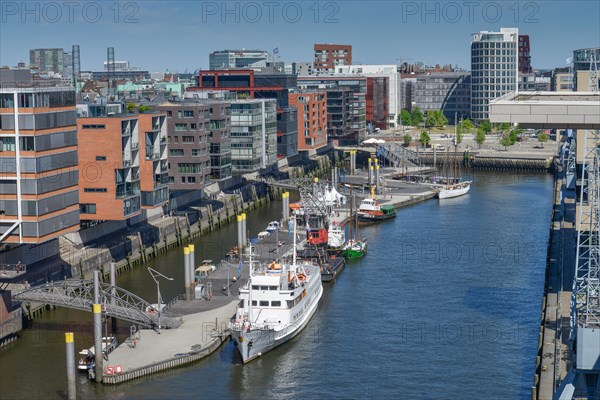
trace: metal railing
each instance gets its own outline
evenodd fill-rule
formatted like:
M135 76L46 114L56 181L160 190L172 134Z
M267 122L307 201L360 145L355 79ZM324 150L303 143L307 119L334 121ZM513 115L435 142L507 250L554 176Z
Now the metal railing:
M25 264L18 263L16 264L0 264L0 278L11 278L16 276L21 275L27 272L27 268Z

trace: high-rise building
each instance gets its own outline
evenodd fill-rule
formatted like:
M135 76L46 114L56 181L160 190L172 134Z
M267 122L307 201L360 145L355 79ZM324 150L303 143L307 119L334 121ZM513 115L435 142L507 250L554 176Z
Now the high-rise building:
M18 87L0 87L0 243L42 243L66 233L79 230L79 208L78 189L79 175L78 166L75 92L70 88L53 87L49 88L26 87L27 81L20 81ZM19 121L16 127L14 121Z
M157 109L167 113L169 149L169 185L172 190L202 190L209 180L216 181L224 181L231 178L232 172L231 153L230 120L231 106L228 102L205 99L186 99L182 101L170 102L159 105Z
M298 129L298 149L301 151L313 151L321 148L327 146L327 93L323 90L302 90L298 89L289 93L289 104L297 109L298 121L297 123Z
M122 103L102 105L82 103L77 105L78 115L79 167L82 172L79 189L81 220L93 221L114 220L126 220L141 214L143 208L153 208L164 205L169 199L167 183L167 146L166 113L156 113L131 114L123 112Z
M589 82L589 75L592 58L592 54L594 57L596 62L595 69L600 71L600 46L595 48L587 48L575 50L573 52L573 57L574 87L578 91L591 90Z
M333 73L336 66L352 65L352 45L325 44L314 44L314 73L321 74Z
M471 79L472 83L471 118L479 121L489 119L489 101L517 89L518 57L518 28L501 28L499 32L493 32L483 31L473 34L471 45Z
M34 49L30 50L30 65L42 71L58 73L63 73L64 63L64 50L61 48L44 48L40 49Z
M277 157L276 135L277 137L276 103L274 99L255 100L239 100L231 102L231 153L233 174L239 175L268 169L276 163Z
M244 69L255 63L262 61L267 61L269 56L267 52L262 50L246 50L225 50L212 52L209 56L209 69L213 70L222 69Z
M467 117L470 116L471 106L471 75L467 72L437 72L427 74L417 75L414 96L415 106L420 108L425 113L431 111L441 110L447 119L453 123L455 115Z
M522 74L529 74L533 72L531 64L530 45L529 35L519 35L519 44L518 48L519 60L518 59L519 72Z

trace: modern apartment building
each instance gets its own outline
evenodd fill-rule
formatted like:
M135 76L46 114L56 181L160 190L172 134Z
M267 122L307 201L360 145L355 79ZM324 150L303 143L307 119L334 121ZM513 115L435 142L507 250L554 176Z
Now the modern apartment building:
M339 66L352 65L352 45L326 44L314 44L314 73L319 74L324 74L333 73L335 68Z
M198 91L232 91L241 96L252 99L277 99L278 158L292 158L298 154L298 138L296 109L288 105L288 96L290 89L295 88L297 84L297 77L293 75L288 75L281 73L267 73L251 70L221 70L217 71L199 71L195 78L197 86L187 89L192 93Z
M299 111L297 112L298 118L298 147L299 151L304 151L313 152L323 147L327 146L327 94L325 90L296 90L289 93L289 103Z
M262 61L267 61L269 56L267 52L262 50L246 50L225 50L212 52L209 56L209 66L210 70L225 69L242 69L247 68L253 64Z
M152 208L166 204L169 198L168 182L166 113L153 113L131 114L111 111L122 105L118 104L101 105L78 103L78 116L77 123L79 147L79 167L82 172L79 184L79 189L81 220L93 221L116 220L126 220L140 214L143 208Z
M340 145L358 145L366 136L366 109L367 79L363 77L312 76L314 77L298 77L298 86L301 90L308 89L325 90L327 94L327 131L328 139Z
M414 96L415 106L420 108L425 113L431 111L441 110L449 121L454 122L455 115L467 117L470 117L471 103L471 75L467 72L435 72L427 74L417 75Z
M0 243L41 243L79 229L78 166L75 93L72 89L59 87L39 88L31 85L31 81L23 78L18 87L0 87Z
M400 107L399 74L397 65L352 65L350 66L340 66L336 68L334 74L339 76L350 75L357 75L367 77L367 121L370 122L373 128L386 129L397 126L397 117ZM388 97L383 99L382 94ZM383 82L381 78L386 78ZM385 105L386 109L381 108Z
M492 32L484 31L473 34L471 45L471 91L472 95L471 108L471 118L478 121L489 119L489 102L509 92L517 90L518 58L518 42L519 36L517 28L501 28L499 32Z
M265 170L273 166L277 160L277 116L276 101L272 99L255 100L239 100L231 102L231 152L233 173L238 175Z
M59 73L63 74L64 62L64 50L61 48L41 48L39 49L33 49L29 51L30 65L31 66L35 67L41 71Z
M167 118L169 149L169 186L171 190L202 190L208 181L224 181L231 178L232 172L230 131L231 127L231 107L229 102L210 100L197 100L187 99L183 101L163 103L157 109L167 113Z

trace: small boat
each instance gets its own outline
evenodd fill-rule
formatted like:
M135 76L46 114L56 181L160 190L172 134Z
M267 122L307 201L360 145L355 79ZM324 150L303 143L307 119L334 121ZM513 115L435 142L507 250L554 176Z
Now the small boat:
M442 188L438 190L437 195L438 199L444 199L457 197L468 193L471 183L469 180L464 182L460 182L455 184L444 185Z
M294 227L294 242L293 261L289 263L282 263L274 261L267 265L260 265L255 268L252 259L252 248L250 248L250 258L249 262L250 276L248 283L240 289L239 302L235 315L229 325L232 337L242 358L244 364L263 355L270 350L283 344L297 335L305 328L316 311L323 292L321 278L320 267L310 262L296 262L296 231ZM304 344L309 351L311 346L305 340Z
M367 243L366 239L361 240L357 240L351 239L347 243L342 250L342 255L348 259L355 259L363 257L367 251Z
M377 222L397 217L396 216L396 211L394 207L390 205L386 205L380 206L375 199L371 198L365 198L361 203L358 210L357 215L358 221L362 223L368 223Z
M268 225L265 231L270 233L278 230L280 226L280 223L277 221L271 221Z
M328 250L338 250L342 248L345 242L345 228L343 224L333 222L329 224L328 237Z
M91 369L95 367L95 347L93 346L88 349L84 349L78 353L82 356L80 359L77 368L82 371L86 371ZM105 357L110 353L117 348L118 344L116 337L102 337L102 352Z

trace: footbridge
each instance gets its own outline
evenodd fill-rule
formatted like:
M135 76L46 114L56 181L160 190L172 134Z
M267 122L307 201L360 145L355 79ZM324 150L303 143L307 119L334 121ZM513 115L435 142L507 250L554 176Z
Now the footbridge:
M156 330L160 328L176 328L182 324L182 317L171 313L156 310L156 306L152 305L138 296L124 289L104 283L99 283L100 302L104 315L127 321ZM92 312L94 301L94 282L90 280L68 280L64 281L53 282L20 291L13 294L14 300L35 302Z

